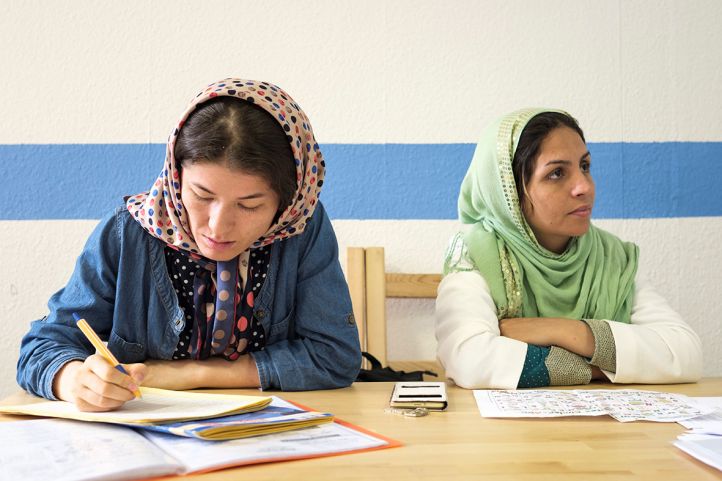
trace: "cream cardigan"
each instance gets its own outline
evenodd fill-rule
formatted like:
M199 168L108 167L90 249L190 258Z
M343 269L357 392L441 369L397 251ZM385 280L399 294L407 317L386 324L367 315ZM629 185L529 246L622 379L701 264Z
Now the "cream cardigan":
M526 356L527 343L500 336L496 308L485 280L477 270L454 272L444 277L439 287L436 304L436 337L438 342L437 355L446 371L446 375L458 385L468 389L486 388L513 389L517 386ZM608 321L613 335L616 349L616 373L604 371L612 383L676 383L697 381L702 375L702 352L700 339L692 329L644 279L637 275L635 282L636 288L630 324Z

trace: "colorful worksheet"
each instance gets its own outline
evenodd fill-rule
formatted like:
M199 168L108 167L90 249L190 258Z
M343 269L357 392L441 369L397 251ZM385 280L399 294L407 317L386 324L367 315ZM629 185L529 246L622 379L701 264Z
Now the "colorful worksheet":
M621 422L638 421L677 422L710 413L712 409L695 403L686 396L678 394L643 390L475 390L474 395L482 417L552 417L575 416L593 416L608 415Z

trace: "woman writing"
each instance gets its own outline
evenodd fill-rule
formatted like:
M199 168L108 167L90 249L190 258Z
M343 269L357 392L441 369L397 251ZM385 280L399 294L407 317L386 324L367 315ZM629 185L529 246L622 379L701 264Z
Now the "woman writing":
M461 188L459 199L460 219L471 228L451 241L445 260L445 277L439 287L436 309L438 356L451 379L466 388L505 388L584 384L596 378L619 383L668 383L696 381L702 370L701 342L696 334L638 272L638 247L590 224L595 195L591 171L592 160L578 123L565 112L529 109L512 113L496 121L482 137Z
M360 366L359 342L347 287L337 259L337 242L329 220L318 198L323 181L325 164L306 116L288 94L270 83L227 78L209 86L195 97L169 138L164 166L149 191L127 198L125 204L104 218L91 235L66 286L49 300L49 315L33 324L22 342L17 377L21 387L46 398L73 401L81 410L110 410L131 399L138 384L169 389L256 387L265 389L304 390L343 387L353 382ZM72 320L74 311L87 320L129 372L125 376L96 353Z

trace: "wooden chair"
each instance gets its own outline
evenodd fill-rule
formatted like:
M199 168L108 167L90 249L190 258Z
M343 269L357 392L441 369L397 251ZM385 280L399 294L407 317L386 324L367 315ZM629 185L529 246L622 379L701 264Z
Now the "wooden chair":
M348 247L347 252L347 279L352 300L354 316L357 322L362 350L370 353L379 359L383 365L388 365L387 353L386 298L435 298L441 274L386 273L384 247ZM391 362L391 367L400 370L430 370L439 373L439 379L443 379L442 368L436 360L405 360Z

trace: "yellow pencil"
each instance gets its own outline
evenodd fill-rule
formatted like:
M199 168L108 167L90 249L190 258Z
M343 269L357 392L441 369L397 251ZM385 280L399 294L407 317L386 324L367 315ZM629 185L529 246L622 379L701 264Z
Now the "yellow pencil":
M101 340L86 320L81 318L77 313L73 313L73 316L76 321L77 325L101 356L102 356L118 370L124 374L130 376L126 369L124 368ZM141 398L142 396L140 390L136 388L133 392L136 398Z

